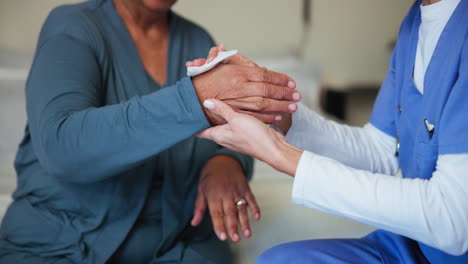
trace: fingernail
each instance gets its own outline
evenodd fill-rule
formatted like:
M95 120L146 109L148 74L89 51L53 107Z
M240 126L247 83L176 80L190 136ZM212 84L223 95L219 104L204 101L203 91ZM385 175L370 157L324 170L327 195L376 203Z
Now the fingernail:
M288 107L289 110L292 111L296 111L297 107L295 104L290 104Z
M246 237L250 237L251 233L249 229L245 229L247 230L244 230L244 236Z
M300 93L294 93L292 97L293 97L293 100L298 101L302 98L301 97Z
M288 83L288 87L293 88L293 90L296 86L296 83L292 81L289 81Z
M255 219L258 220L260 219L260 214L258 213L255 214Z
M186 63L187 68L190 64L190 62L186 62Z
M213 101L209 100L205 100L203 104L205 108L210 109L208 110L213 110L215 107L215 105Z
M236 232L232 237L233 241L239 241L239 239L240 239L238 234Z
M282 116L276 116L275 119L277 121L281 121L282 120Z
M226 240L227 236L226 237L226 233L222 232L220 235L220 238L222 241Z

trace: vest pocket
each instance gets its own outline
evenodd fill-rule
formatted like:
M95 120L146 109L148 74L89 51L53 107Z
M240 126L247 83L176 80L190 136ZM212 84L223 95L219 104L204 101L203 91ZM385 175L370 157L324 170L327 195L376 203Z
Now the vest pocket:
M39 247L51 246L57 239L62 230L62 225L59 224L58 219L54 219L54 216L45 210L37 207L32 206L30 202L26 199L21 199L13 202L9 207L4 217L0 230L0 238L18 246L30 248Z

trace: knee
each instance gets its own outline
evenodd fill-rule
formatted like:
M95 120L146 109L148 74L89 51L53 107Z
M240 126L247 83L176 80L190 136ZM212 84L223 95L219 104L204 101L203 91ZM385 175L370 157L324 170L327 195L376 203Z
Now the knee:
M258 257L255 263L256 264L265 264L288 263L290 259L289 259L292 254L292 248L287 244L282 244L284 245L279 245L274 247L267 250Z

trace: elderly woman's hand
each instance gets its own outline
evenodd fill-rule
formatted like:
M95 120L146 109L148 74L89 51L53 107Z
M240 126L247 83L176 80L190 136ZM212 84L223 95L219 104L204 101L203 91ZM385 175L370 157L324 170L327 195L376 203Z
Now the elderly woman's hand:
M265 162L274 168L289 175L294 176L302 151L288 144L283 135L282 135L250 115L235 112L231 107L219 100L213 99L204 101L204 106L215 115L225 120L226 124L210 128L197 135L200 137L210 139L221 145L230 149L250 155Z
M291 112L283 112L281 113L276 113L273 115L269 115L268 118L269 119L267 123L275 125L283 134L287 133L292 123L292 116ZM224 45L220 44L219 46L214 47L210 50L207 59L202 58L187 62L186 65L188 67L199 67L213 60L217 57L218 53L225 50ZM236 54L221 63L228 64L244 66L257 67L259 66L251 60L240 54ZM238 111L236 107L236 102L231 102L231 100L223 100L224 102L233 106L236 111L246 113L258 118L258 115L252 114L252 112L244 111ZM252 101L252 98L245 98L244 101ZM290 109L296 109L293 105ZM298 100L300 100L300 93L299 95ZM264 119L260 118L260 120L265 121Z
M193 77L192 81L200 102L210 98L215 98L224 101L239 112L246 113L252 115L266 123L271 123L275 121L275 117L280 114L286 112L290 113L296 111L297 107L296 102L300 100L300 93L293 89L295 85L291 78L283 74L270 71L264 68L243 66L227 64L223 64L218 66L211 70L200 75ZM221 120L217 118L209 112L205 111L208 120L213 124L221 124Z
M194 215L191 223L194 227L200 224L207 208L210 213L214 229L219 239L226 240L229 236L233 242L238 242L241 238L238 232L239 226L243 236L247 238L251 237L252 233L249 222L248 210L257 222L260 218L260 210L253 194L250 189L248 182L239 162L233 158L228 156L220 155L214 157L208 161L201 173L199 182L198 193L195 204ZM240 200L245 200L246 204L236 204Z

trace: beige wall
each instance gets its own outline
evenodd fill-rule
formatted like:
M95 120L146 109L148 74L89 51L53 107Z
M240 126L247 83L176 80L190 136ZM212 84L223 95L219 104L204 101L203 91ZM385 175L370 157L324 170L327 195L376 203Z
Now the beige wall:
M307 58L318 61L322 67L324 81L336 84L364 81L380 81L385 74L389 55L387 44L396 36L399 24L412 2L411 0L394 0L390 1L362 0L347 1L341 0L314 0L313 5L313 28L305 52ZM301 0L179 0L175 10L202 25L211 32L217 41L222 42L229 48L238 48L245 54L252 57L275 56L283 57L291 54L297 46L301 30L300 14ZM0 0L0 47L13 48L29 51L33 50L42 21L53 6L63 3L77 2L73 0Z
M17 49L25 51L32 51L35 47L37 38L44 19L53 7L62 4L67 3L78 2L71 0L0 0L0 47L7 48Z
M307 58L320 62L324 82L339 85L351 82L365 82L380 81L384 78L390 53L387 45L396 37L400 23L413 2L412 0L394 0L390 1L376 0L313 0L313 29L308 40L305 53ZM281 56L290 55L298 45L301 29L300 10L302 0L239 0L235 1L227 0L180 0L175 9L202 24L214 35L217 40L225 43L227 47L236 47L249 56L277 55Z

